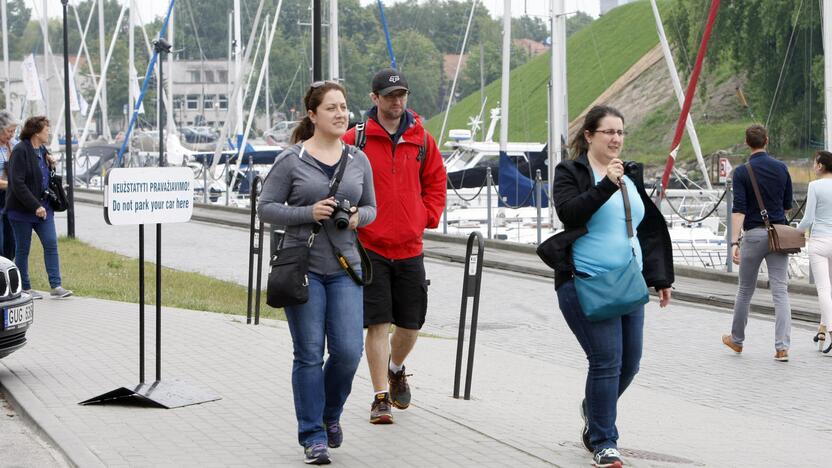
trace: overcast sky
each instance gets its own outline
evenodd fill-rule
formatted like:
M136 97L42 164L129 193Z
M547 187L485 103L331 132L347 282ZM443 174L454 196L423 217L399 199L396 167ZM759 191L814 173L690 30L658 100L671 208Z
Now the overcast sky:
M512 16L521 16L525 14L540 16L549 16L550 0L512 0ZM136 0L137 7L143 21L148 22L154 16L163 16L170 1L166 0ZM581 10L595 17L599 14L599 0L565 0L567 12ZM491 13L493 17L502 15L504 0L482 0L481 2ZM48 13L50 17L61 17L61 5L58 1L47 0L48 6ZM24 0L29 7L33 7L33 16L39 15L45 0ZM375 4L377 0L360 0L361 5ZM385 6L396 3L401 0L382 0ZM77 5L80 0L70 0L70 5ZM250 5L256 5L255 0L248 0ZM117 0L123 4L128 0ZM115 18L106 20L115 22ZM192 0L197 4L199 0ZM327 2L323 1L325 8ZM232 0L228 0L231 5Z

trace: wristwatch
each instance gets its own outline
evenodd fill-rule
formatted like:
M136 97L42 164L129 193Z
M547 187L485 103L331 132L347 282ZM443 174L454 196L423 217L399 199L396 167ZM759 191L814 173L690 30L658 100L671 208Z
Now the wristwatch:
M737 242L733 242L732 241L731 246L739 246L740 244L740 242L736 241Z

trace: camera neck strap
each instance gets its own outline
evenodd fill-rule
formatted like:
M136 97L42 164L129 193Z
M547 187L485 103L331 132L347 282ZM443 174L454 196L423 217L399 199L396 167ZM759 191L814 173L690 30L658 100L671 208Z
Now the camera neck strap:
M349 158L348 151L348 147L346 144L342 144L342 151L335 174L332 177L329 182L329 191L326 198L332 197L336 194L343 176ZM311 234L309 239L308 244L311 247L314 238L320 231L322 223L316 222L313 226ZM299 154L302 156L305 151L305 147L301 145L301 150Z

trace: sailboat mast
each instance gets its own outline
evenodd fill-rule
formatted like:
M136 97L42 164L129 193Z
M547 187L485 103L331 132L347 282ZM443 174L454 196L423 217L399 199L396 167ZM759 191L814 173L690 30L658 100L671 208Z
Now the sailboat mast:
M129 119L134 107L136 98L134 91L134 83L137 78L135 72L135 50L135 0L129 0L128 35L128 63L129 69L128 73L130 81L128 88L128 111L125 118ZM128 158L130 155L130 146L128 141L127 152L128 150Z
M43 95L45 106L45 114L48 118L50 113L49 96L49 75L51 67L48 44L48 23L47 8L48 2L47 0L43 0L42 5L42 16L41 21L43 40L44 62L44 78Z
M825 148L829 148L832 143L832 15L832 0L823 0L822 23L822 32L823 48L825 57L824 64L824 79L825 113Z
M338 0L330 0L330 19L329 23L330 27L329 32L329 71L330 79L335 80L339 79L339 50L338 27Z
M549 98L550 102L549 145L548 179L550 186L554 178L554 171L561 158L563 147L563 130L566 126L564 120L566 87L564 70L566 65L565 58L565 9L564 0L551 0L551 85ZM550 219L554 227L556 219L556 214L550 202L549 207Z
M662 21L655 0L651 0L651 4L664 57L671 79L677 99L681 108L684 104L685 98L684 94L675 64L665 33ZM702 172L707 189L712 189L710 178L704 160L701 148L692 118L689 113L685 125L701 172Z
M175 134L176 127L175 118L175 113L173 109L173 79L175 71L173 67L174 51L172 50L167 54L168 68L168 78L166 94L164 102L168 115L166 122L168 136ZM171 44L175 44L176 40L175 33L175 6L171 11L169 22L168 36ZM200 80L205 79L201 75Z
M2 29L3 51L4 68L5 72L4 89L5 105L7 109L11 109L10 94L10 71L8 47L7 0L0 0L0 8L2 15Z
M504 0L502 59L501 94L500 137L500 158L507 157L507 150L509 119L509 87L511 40L511 4L510 0Z
M100 75L101 87L101 100L102 134L106 140L110 140L111 135L109 127L108 110L107 83L105 73L106 50L105 35L105 27L104 10L105 0L99 0L98 4L99 42L99 52L101 76Z
M240 0L234 0L234 11L233 15L234 27L234 48L235 70L235 76L240 76L242 68L242 47L241 24L241 17ZM238 93L236 102L234 104L236 111L236 130L235 134L239 136L243 130L243 93ZM256 25L251 26L256 28ZM235 83L235 86L239 84Z

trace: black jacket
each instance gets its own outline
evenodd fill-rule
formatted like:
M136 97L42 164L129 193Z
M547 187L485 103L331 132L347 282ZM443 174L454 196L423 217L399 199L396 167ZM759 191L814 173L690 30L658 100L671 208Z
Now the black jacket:
M6 198L6 209L25 213L34 214L37 209L42 206L41 200L44 189L42 182L42 174L37 153L30 140L22 140L14 147L9 163L9 183Z
M556 235L556 251L555 288L572 278L574 269L572 257L572 245L576 239L588 232L586 225L594 213L615 193L619 190L618 186L605 177L596 186L586 153L573 160L562 161L556 168L552 189L552 199L558 216L564 225L564 230ZM644 218L638 226L637 235L642 250L643 260L642 273L648 286L658 289L669 288L674 281L672 245L664 217L648 196L644 188L643 177L643 165L628 161L625 165L625 174L634 181L645 208Z

